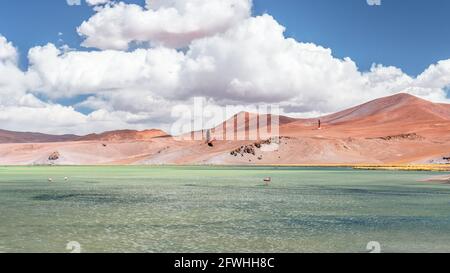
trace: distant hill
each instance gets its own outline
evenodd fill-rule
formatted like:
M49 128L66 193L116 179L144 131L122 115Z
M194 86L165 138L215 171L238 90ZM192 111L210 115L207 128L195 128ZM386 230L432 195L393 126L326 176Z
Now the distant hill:
M73 141L79 139L79 136L75 135L53 135L37 133L27 132L18 132L3 130L0 129L0 143L37 143L54 142Z
M139 141L148 140L161 137L168 137L169 135L165 132L161 130L152 129L150 130L139 131L133 130L121 130L105 132L100 134L92 134L78 138L79 141L135 141Z
M170 135L160 130L154 130L156 129L142 131L128 130L122 130L105 132L100 134L92 134L84 136L72 135L53 135L30 132L18 132L3 130L0 129L0 143L43 143L58 142L81 141L117 141L134 140L138 141L151 139L159 137L166 137Z

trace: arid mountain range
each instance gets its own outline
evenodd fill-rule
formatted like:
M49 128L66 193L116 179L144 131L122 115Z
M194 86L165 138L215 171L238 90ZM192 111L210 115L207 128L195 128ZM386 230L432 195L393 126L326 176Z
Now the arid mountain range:
M433 103L407 94L400 94L382 98L330 115L313 119L297 119L286 117L280 117L279 136L268 136L252 131L250 124L257 124L268 117L249 113L239 113L234 119L205 132L194 132L187 136L203 135L202 140L180 139L169 135L161 130L149 130L143 131L123 130L85 136L67 135L58 136L35 133L23 133L0 130L0 165L31 165L52 164L61 165L110 164L114 165L129 164L292 164L392 164L426 163L445 164L450 163L450 104ZM222 131L226 124L231 124L233 137L227 136ZM251 136L258 136L250 140L232 140L239 134L247 139ZM239 117L246 122L238 123Z

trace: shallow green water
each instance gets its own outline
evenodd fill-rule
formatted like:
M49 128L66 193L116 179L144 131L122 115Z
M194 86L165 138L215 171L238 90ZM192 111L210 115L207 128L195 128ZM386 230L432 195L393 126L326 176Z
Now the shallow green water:
M342 168L288 168L204 167L0 167L0 252L67 252L66 246L69 241L76 241L81 244L83 252L364 252L369 241L379 241L384 252L450 252L450 185L416 182L434 174L425 172L359 171ZM274 179L269 187L262 185L262 179L268 176ZM46 182L49 177L54 178L54 183ZM63 180L66 176L70 178L68 183Z

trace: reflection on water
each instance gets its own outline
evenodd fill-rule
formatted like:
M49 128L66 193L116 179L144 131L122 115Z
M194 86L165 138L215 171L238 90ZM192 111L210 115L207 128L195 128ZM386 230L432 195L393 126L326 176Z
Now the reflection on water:
M17 167L13 168L0 168L0 252L66 252L67 242L79 242L85 252L364 252L369 241L381 242L383 252L450 252L450 240L449 185L416 182L433 174L422 172L356 171L350 169L322 168L176 167ZM272 184L267 187L261 180L266 177L272 177ZM47 183L48 177L53 177L54 183ZM70 182L63 181L65 176L70 177Z

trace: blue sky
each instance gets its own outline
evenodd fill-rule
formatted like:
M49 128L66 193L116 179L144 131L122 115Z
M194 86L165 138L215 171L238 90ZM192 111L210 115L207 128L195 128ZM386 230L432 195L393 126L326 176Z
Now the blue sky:
M363 71L369 69L372 63L397 66L410 75L417 75L431 64L441 60L450 58L450 21L447 16L450 9L450 0L383 0L381 6L368 6L365 0L283 0L279 1L263 0L254 0L254 14L260 14L266 12L274 16L286 29L286 35L305 42L312 42L332 49L336 57L351 57ZM51 42L57 44L60 38L72 47L78 48L82 40L77 34L75 29L84 20L88 19L94 12L87 5L75 6L68 6L65 0L41 0L39 1L9 1L0 8L0 32L18 47L22 55L22 66L26 66L26 52L31 47ZM126 1L143 4L144 0ZM58 32L63 32L62 37L58 36Z
M170 128L177 119L171 112L183 103L191 104L198 97L219 108L231 105L238 113L247 107L267 103L279 106L285 116L312 117L335 112L378 98L404 92L435 102L450 102L450 23L448 19L450 0L381 0L381 6L372 6L363 0L157 0L152 10L144 10L130 3L143 6L146 0L131 0L120 3L108 0L105 8L94 9L81 0L79 6L69 6L66 0L5 1L0 11L0 120L3 128L10 130L44 131L48 133L88 133L119 129ZM86 37L80 37L76 29L84 22L80 30ZM17 52L21 58L16 62Z

